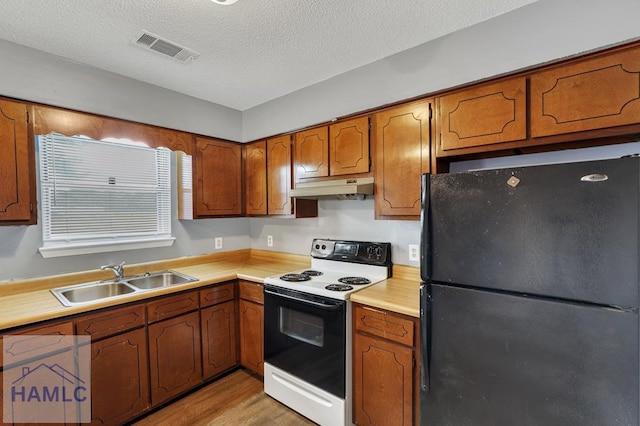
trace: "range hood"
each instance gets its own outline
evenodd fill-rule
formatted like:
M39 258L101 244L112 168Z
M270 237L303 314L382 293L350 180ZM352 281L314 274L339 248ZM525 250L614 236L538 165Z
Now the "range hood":
M373 195L373 184L374 180L372 177L362 178L322 181L303 183L297 183L290 193L291 198L322 199L364 199L366 195Z

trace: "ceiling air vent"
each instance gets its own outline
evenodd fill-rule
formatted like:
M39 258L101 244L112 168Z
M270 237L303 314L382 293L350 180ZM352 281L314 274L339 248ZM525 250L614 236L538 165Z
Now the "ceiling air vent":
M196 51L192 50L143 30L138 36L135 41L135 44L143 48L157 52L171 57L181 62L186 63L197 58L200 54Z

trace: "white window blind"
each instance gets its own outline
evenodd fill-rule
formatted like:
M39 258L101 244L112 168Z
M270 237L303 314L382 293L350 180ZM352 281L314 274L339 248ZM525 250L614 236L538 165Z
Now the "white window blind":
M170 151L117 142L98 141L82 137L69 137L53 133L38 137L40 184L43 236L43 247L39 250L43 256L47 257L169 245L174 241L171 235L171 186Z

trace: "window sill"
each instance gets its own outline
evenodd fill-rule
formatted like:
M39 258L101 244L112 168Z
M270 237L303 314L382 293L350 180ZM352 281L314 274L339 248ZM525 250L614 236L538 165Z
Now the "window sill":
M81 243L75 242L68 244L60 243L46 247L39 248L40 255L45 258L61 257L95 253L129 250L163 247L171 246L175 240L175 237L168 237L162 239L109 242L99 242Z

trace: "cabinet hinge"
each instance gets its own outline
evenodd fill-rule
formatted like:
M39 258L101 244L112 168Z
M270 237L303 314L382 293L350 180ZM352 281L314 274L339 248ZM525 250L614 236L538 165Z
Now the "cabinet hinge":
M33 211L33 203L30 203L29 207L30 209L30 213L34 212Z
M433 110L431 104L429 104L429 119L431 120L433 117Z
M26 123L29 123L30 122L30 118L29 111L26 111Z

